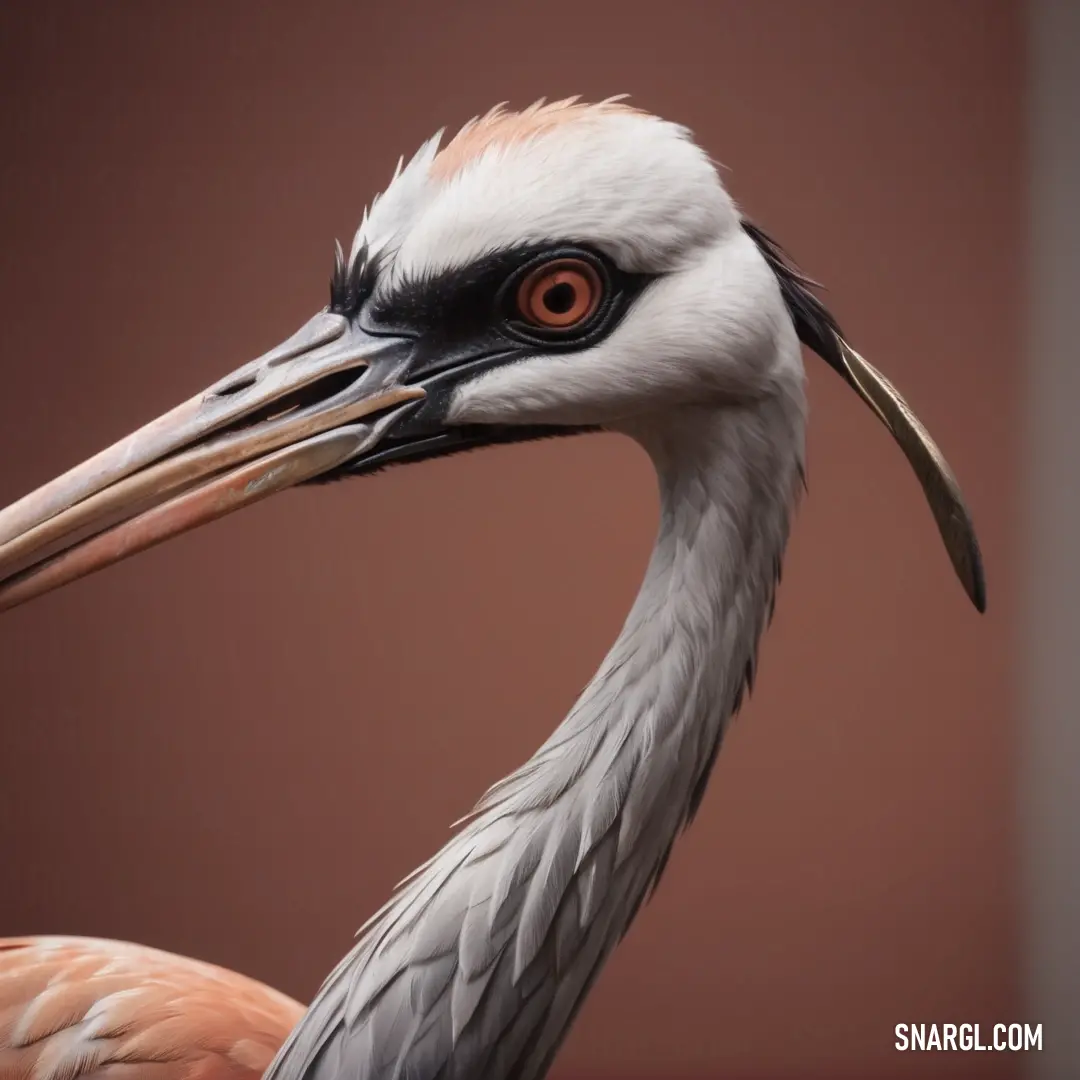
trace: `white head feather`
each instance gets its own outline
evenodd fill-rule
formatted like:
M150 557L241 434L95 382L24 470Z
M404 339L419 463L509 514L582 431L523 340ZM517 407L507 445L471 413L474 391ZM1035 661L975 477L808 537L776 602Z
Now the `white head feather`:
M593 348L532 358L497 369L457 390L449 416L451 422L606 424L610 426L671 405L731 401L755 397L775 389L778 379L801 381L801 361L776 281L753 241L740 229L740 215L711 161L684 127L612 101L583 106L572 99L510 113L500 107L468 124L440 153L441 133L425 143L371 208L353 242L353 259L365 248L381 257L375 296L386 296L405 281L463 268L491 253L524 244L571 241L595 247L623 270L665 275L648 289L622 324Z
M364 221L352 252L378 252L374 297L390 301L401 283L454 271L504 249L548 241L595 247L624 271L657 274L603 340L573 352L530 353L458 386L449 406L449 423L600 424L623 429L642 442L656 463L661 489L661 528L645 580L618 641L568 717L530 762L491 790L470 822L369 922L268 1074L270 1080L331 1080L336 1076L478 1076L534 1080L543 1075L593 977L661 873L675 836L697 806L723 731L753 670L756 642L765 622L801 473L804 409L800 348L776 280L708 159L683 128L611 102L592 107L563 102L513 114L498 110L468 125L440 154L431 140L398 175Z

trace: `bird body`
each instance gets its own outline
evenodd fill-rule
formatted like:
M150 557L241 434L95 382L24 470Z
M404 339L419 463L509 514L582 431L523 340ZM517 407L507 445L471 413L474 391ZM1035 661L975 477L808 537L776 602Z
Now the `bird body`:
M303 1012L302 1005L252 979L209 964L130 943L71 937L0 938L0 1078L16 1080L258 1080Z
M945 460L890 383L847 345L834 322L772 242L741 217L713 164L683 128L613 101L585 107L571 100L511 113L500 108L468 125L440 151L440 136L425 144L366 213L347 257L339 247L329 306L288 341L0 515L0 606L10 606L285 486L334 479L493 443L606 429L634 438L653 459L660 490L660 525L643 584L615 645L564 721L529 761L491 789L449 843L409 878L365 927L268 1067L266 1080L538 1080L546 1073L591 985L663 871L672 845L699 805L724 732L754 674L758 641L771 613L793 509L804 477L805 392L800 340L824 357L884 422L916 468L957 571L977 607L983 604L981 565L966 510ZM44 549L89 528L92 534L45 560Z

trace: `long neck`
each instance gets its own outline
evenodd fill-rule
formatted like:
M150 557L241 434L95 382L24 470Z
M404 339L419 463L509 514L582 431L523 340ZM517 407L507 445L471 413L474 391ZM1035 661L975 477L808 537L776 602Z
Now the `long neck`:
M367 925L356 948L323 987L309 1020L345 1024L337 1038L370 1065L363 1078L396 1075L379 1061L426 1065L415 1076L542 1077L594 978L661 873L671 846L701 797L727 722L752 676L758 638L769 616L792 506L802 473L802 397L792 394L721 412L690 410L632 431L656 463L661 493L661 523L646 577L621 634L571 713L527 764L490 790L467 824ZM316 1047L297 1045L291 1056L308 1057Z
M636 427L629 432L646 447L656 466L660 491L660 527L643 583L618 639L569 715L527 764L492 789L478 808L480 828L503 814L551 814L563 831L581 825L580 854L610 837L617 820L619 860L633 859L642 869L663 859L680 826L691 816L704 790L727 719L737 710L745 686L752 681L758 639L768 620L788 531L790 513L802 474L802 414L793 400L779 399L741 411L686 410L656 425Z

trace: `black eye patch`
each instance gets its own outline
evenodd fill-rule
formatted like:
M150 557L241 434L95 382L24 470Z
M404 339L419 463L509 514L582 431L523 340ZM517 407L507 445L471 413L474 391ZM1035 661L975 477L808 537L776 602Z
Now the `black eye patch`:
M495 252L464 267L407 280L386 295L366 301L357 313L362 327L370 333L395 334L421 339L431 351L446 350L457 353L468 341L491 349L500 340L506 348L534 345L546 348L581 347L595 340L652 279L652 275L630 274L619 270L608 258L580 244L545 244ZM604 297L584 333L553 333L527 324L515 309L514 299L518 283L538 264L560 258L586 259L596 268L604 284Z

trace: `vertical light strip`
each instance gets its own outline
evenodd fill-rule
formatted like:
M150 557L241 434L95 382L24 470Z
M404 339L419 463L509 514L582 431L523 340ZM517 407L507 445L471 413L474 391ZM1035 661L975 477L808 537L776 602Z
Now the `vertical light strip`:
M1021 734L1021 789L1026 867L1026 945L1028 1022L1042 1022L1044 1051L1026 1056L1029 1075L1040 1080L1076 1080L1080 1075L1080 4L1074 0L1029 0L1029 122L1030 204L1028 411L1026 620L1017 633L1025 676L1017 727Z

